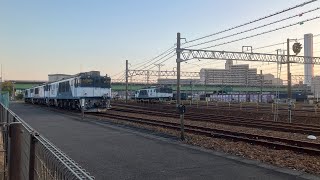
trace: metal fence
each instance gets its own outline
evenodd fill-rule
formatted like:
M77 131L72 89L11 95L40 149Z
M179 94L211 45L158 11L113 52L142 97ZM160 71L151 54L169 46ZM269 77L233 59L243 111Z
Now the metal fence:
M33 179L38 180L75 180L82 179L91 180L95 178L92 176L82 168L75 162L48 140L39 134L29 125L1 103L0 110L0 121L2 126L1 130L2 134L3 164L3 168L0 168L1 177L0 179L21 180ZM1 159L0 164L1 166Z
M4 92L0 91L0 103L2 103L5 107L9 107L9 92Z

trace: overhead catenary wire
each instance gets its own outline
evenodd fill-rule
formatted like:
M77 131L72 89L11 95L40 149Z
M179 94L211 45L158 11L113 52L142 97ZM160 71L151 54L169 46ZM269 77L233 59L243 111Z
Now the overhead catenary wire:
M175 46L173 46L171 47L158 55L157 56L146 61L144 61L133 66L132 68L135 67L135 68L136 69L140 68L151 62L152 65L153 63L152 61L158 60L157 59L165 54L169 51L171 50L173 53ZM117 73L111 76L114 76L112 77L120 75L122 73L126 71L122 71ZM141 64L144 64L140 66L139 66ZM140 67L136 67L134 66L138 66Z
M156 60L170 51L170 53L174 51L175 50L175 46L173 46L171 47L165 51L153 58L149 60L139 63L136 65L134 66L138 66L140 67L135 67L133 66L135 69L140 68L144 66L149 63L153 64L154 62L151 61L158 61ZM140 66L139 66L140 64L144 64Z
M287 43L286 41L278 43L268 45L255 48L251 49L254 50L255 50L267 48L280 45L283 45ZM317 37L320 36L320 34L315 34L317 35L313 35L313 37ZM305 38L298 38L300 39L296 39L298 40L302 40Z
M160 62L158 63L161 64L167 61L176 55L175 52L173 55L167 58ZM153 68L153 67L150 68L146 70L149 70Z
M218 38L211 40L207 41L192 45L183 48L188 48L198 46L212 42L220 40L231 37L235 36L252 31L265 27L281 22L297 17L301 17L304 13L305 14L316 11L320 9L320 7L319 7L312 9L308 11L303 12L295 15L278 20L273 22L269 23L256 27L252 28L239 32L229 35Z
M173 50L171 51L159 59L157 59L156 63L160 63L160 64L164 61L158 62L161 60L167 57L172 54L175 50ZM146 66L143 66L145 70L146 69L149 68L150 69L156 66L154 64L150 64ZM151 67L151 68L148 67L152 66Z
M303 23L315 20L320 18L320 16L318 16L308 19L295 23L294 23L284 26L270 30L259 33L252 35L237 39L222 43L206 47L200 49L208 49L210 48L219 46L228 44L239 41L251 38L262 35L266 34L280 30L297 25L301 25Z
M294 6L275 13L271 14L267 16L262 17L252 21L250 21L246 23L229 28L225 30L220 31L215 33L198 38L188 41L187 42L182 44L182 45L188 43L194 42L200 40L216 35L233 30L250 24L266 19L283 13L289 11L303 6L317 1L318 0L310 0Z

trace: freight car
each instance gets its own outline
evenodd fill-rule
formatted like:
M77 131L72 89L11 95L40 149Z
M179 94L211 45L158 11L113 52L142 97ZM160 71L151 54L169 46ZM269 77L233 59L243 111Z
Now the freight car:
M24 98L25 102L36 104L42 104L50 106L54 106L62 108L71 109L80 109L83 107L85 112L94 112L103 111L111 107L110 105L111 93L111 78L106 76L100 76L100 71L92 71L90 72L80 73L70 77L56 81L30 88L25 90Z

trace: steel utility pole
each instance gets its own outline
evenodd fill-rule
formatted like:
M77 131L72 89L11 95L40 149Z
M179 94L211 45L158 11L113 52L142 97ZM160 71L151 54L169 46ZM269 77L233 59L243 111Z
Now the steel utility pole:
M290 62L289 58L290 56L290 47L289 42L290 44L290 39L287 39L287 71L288 87L288 91L287 89L288 96L288 100L290 103L291 99L291 81Z
M2 72L2 63L1 66L1 71L0 84L0 97L2 94L2 77L3 79Z
M205 101L206 101L207 87L207 82L208 74L206 69L205 71L205 94L204 92L205 97Z
M180 88L180 63L181 59L180 58L181 53L181 49L180 45L181 46L180 42L181 40L180 33L177 33L177 46L176 51L177 57L176 61L177 65L177 91L176 100L177 100L176 104L177 108L181 103Z
M260 103L262 103L262 98L263 100L262 95L263 81L262 71L261 69L260 72Z
M158 66L158 81L160 79L161 75L161 67L165 65L164 64L158 63L159 64L155 64L153 65Z
M149 79L150 77L149 70L147 70L147 84L149 84Z
M290 40L288 37L287 42L287 73L288 85L287 89L288 103L288 119L290 123L291 121L291 80L290 63Z
M180 60L181 46L180 42L181 40L180 33L177 33L177 47L176 51L177 57L176 61L177 63L177 94L176 99L177 97L177 101L176 105L179 111L180 115L180 122L181 128L180 137L182 141L185 139L184 132L184 113L185 112L181 113L181 107L182 109L181 103L180 86L180 64L181 58Z
M190 83L191 89L191 102L193 102L193 84L191 79Z
M126 78L125 76L126 80L126 89L125 98L125 102L128 103L128 70L129 72L128 67L128 60L126 60L126 70L125 74Z

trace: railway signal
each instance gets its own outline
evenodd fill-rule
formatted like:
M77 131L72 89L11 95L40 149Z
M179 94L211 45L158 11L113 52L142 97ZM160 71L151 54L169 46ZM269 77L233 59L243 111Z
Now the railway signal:
M296 43L293 44L292 48L294 52L296 55L299 54L302 48L302 47L301 43L296 42Z

